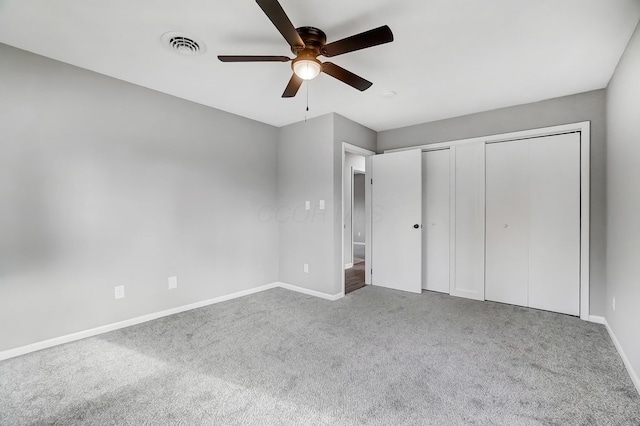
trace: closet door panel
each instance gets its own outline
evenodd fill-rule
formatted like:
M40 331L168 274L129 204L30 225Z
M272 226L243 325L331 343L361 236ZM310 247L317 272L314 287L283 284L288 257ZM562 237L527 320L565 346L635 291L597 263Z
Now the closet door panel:
M531 139L529 143L530 169L529 191L530 197L529 242L529 306L535 308L579 316L580 282L580 139L578 132L541 138Z
M528 140L487 144L486 150L486 265L485 298L494 301L524 306L528 305L529 233L529 205Z
M451 295L480 300L484 300L484 272L485 261L484 257L485 241L485 142L458 145L453 148L454 162L454 184L455 190L454 203L454 225L453 238L455 246L453 258L453 278L450 290Z
M450 175L450 149L422 152L423 194L423 237L422 241L423 247L423 289L434 291L449 293L450 243Z

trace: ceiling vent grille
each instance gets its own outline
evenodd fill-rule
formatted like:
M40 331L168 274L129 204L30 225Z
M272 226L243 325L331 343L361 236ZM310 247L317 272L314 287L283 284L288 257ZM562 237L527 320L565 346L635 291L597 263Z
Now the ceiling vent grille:
M163 44L173 51L185 56L194 56L202 54L206 49L204 44L196 41L191 37L183 33L175 32L169 32L162 35Z

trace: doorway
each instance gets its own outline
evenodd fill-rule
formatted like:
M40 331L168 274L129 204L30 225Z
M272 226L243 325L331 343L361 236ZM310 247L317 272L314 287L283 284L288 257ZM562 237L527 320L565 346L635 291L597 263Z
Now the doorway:
M365 231L366 222L365 217L365 174L364 170L358 170L352 167L351 172L351 190L350 205L348 209L350 218L346 218L345 223L350 219L351 227L350 231L351 237L349 242L351 243L350 247L345 247L351 253L351 262L345 266L351 266L345 269L345 295L365 286L365 263L367 246L366 242Z
M370 159L373 152L345 143L343 143L342 191L343 195L342 212L343 223L342 230L343 248L342 263L344 267L343 280L344 295L362 288L370 282L370 236L371 226L370 193L371 189L368 179Z

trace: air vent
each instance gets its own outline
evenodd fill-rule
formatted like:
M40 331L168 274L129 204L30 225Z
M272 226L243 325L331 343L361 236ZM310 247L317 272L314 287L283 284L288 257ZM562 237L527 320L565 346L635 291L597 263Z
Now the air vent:
M186 34L178 32L166 32L162 37L163 44L173 51L181 55L190 56L194 56L202 54L206 49L204 44L195 40Z

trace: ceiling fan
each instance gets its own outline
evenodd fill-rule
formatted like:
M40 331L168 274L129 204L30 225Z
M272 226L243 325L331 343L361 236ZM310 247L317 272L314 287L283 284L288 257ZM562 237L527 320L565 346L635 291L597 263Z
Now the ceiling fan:
M386 25L327 44L325 32L315 27L305 27L295 28L277 0L255 0L289 44L295 57L292 59L286 56L237 56L221 55L217 58L223 62L292 62L291 66L293 74L282 96L284 98L294 97L298 91L304 80L311 80L323 72L361 91L368 89L373 83L341 67L330 62L322 62L317 59L318 56L333 57L346 53L387 43L393 41L393 34L390 28Z

